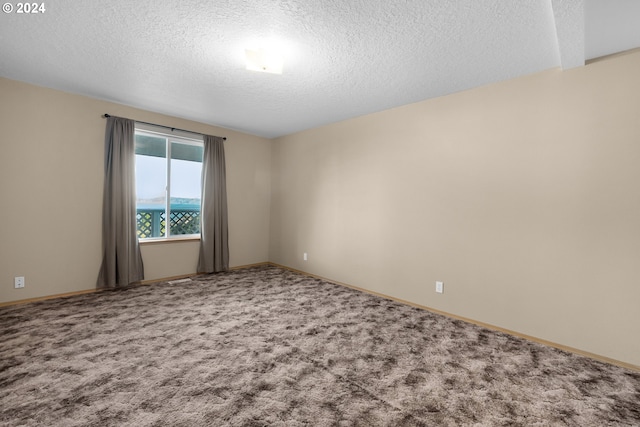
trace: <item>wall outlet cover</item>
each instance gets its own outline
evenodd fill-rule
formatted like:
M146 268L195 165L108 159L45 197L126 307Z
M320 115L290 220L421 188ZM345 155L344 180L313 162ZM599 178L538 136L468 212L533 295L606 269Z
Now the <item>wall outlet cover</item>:
M24 288L25 286L25 278L21 276L19 277L15 277L14 280L14 288L17 289Z

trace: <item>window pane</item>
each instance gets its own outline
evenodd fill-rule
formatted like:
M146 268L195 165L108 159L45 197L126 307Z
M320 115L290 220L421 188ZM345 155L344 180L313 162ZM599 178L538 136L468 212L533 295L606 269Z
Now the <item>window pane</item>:
M171 178L170 235L200 234L201 176L203 147L198 145L187 144L172 142L171 149Z
M166 186L167 180L166 139L143 135L136 135L136 162L137 232L139 238L164 237L166 225Z
M197 145L181 143L173 142L172 141L171 154L172 159L186 160L191 161L198 162L202 163L203 155L203 145Z
M135 136L135 154L165 158L166 158L166 138L147 135L137 134Z

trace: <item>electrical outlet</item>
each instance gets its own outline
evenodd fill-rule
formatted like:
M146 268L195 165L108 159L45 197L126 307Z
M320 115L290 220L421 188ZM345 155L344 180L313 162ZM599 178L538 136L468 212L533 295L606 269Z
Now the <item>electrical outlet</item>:
M22 275L21 277L15 277L14 280L14 287L15 289L24 288L25 286L25 279Z
M303 260L306 261L308 260L308 256L306 252L304 253L303 254Z
M435 290L437 293L443 293L443 282L439 281L436 281L436 285Z

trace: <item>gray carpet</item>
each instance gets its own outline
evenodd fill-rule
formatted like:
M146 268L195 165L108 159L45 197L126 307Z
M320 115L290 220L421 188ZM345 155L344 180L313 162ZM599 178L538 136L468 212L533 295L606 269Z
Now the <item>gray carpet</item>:
M0 425L7 426L455 426L466 425L491 426L640 426L640 374L537 344L274 267L264 266L197 278L189 284L164 283L0 308Z

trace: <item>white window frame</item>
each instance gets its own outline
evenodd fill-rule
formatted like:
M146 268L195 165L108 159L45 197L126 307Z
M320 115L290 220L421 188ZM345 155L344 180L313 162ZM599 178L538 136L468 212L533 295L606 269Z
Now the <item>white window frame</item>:
M192 234L170 235L171 209L171 142L204 147L204 139L202 135L176 130L170 131L163 127L140 123L136 123L134 133L134 145L135 143L135 135L145 135L158 138L165 138L166 148L166 168L165 199L165 235L143 238L139 238L140 242L168 241L173 240L199 239L202 233ZM137 228L137 202L136 204L136 230Z

